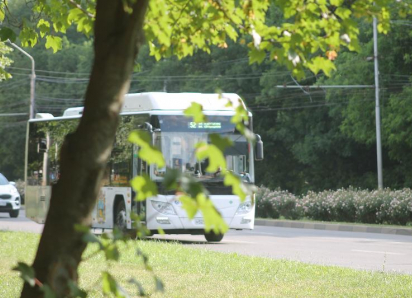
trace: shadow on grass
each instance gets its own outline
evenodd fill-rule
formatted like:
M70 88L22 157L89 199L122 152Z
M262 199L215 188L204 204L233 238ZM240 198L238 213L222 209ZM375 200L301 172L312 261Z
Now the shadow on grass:
M206 240L202 241L200 241L196 240L196 241L191 240L173 239L159 238L149 237L145 237L147 238L139 239L143 241L148 241L164 243L176 243L184 245L221 245L225 243L219 242L207 242Z

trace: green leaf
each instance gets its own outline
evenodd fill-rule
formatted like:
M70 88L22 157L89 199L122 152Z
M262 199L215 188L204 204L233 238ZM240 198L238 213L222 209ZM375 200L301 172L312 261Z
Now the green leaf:
M217 172L221 170L226 168L226 160L223 154L224 150L228 147L232 145L232 141L226 137L222 137L217 134L210 134L211 144L201 143L197 144L196 157L200 160L209 159L209 166L205 169L209 172Z
M151 140L150 135L145 131L133 131L129 136L128 141L135 144L140 147L139 154L140 158L150 164L156 164L160 168L164 167L166 163L162 154L159 150L150 144Z
M181 175L180 176L180 171L177 169L172 169L168 168L165 175L163 180L162 183L166 188L167 189L177 189L178 185L177 186L177 182Z
M1 4L0 2L0 22L2 23L4 21L5 17L5 6L3 1Z
M57 298L57 294L54 291L49 285L46 284L41 287L41 290L44 294L44 298Z
M72 281L69 281L68 283L71 294L70 297L82 298L86 298L87 296L87 292L84 291L79 288L77 284Z
M336 68L332 61L329 60L323 57L315 57L315 58L311 60L308 64L308 66L312 72L313 72L316 74L321 70L328 76L332 75L331 74L331 71L336 69Z
M341 6L344 0L330 0L330 4L336 6Z
M212 230L217 233L224 233L229 229L226 223L223 219L220 214L214 206L212 201L203 193L198 193L197 197L191 197L184 195L180 196L179 199L182 203L182 207L186 212L189 218L192 220L199 210L202 212L204 220L205 230L208 231Z
M80 233L83 234L82 239L85 243L98 243L101 247L101 242L99 238L95 235L90 232L90 227L85 225L77 224L75 224L74 227L75 231Z
M265 51L256 49L257 48L252 48L249 52L249 60L250 64L257 62L258 64L262 63L266 56L266 55Z
M50 32L50 23L47 21L43 19L41 19L38 21L37 28L41 29L40 30L40 36L43 37Z
M141 175L143 176L138 176L132 179L131 181L131 185L136 192L137 195L136 198L137 201L142 201L150 197L156 196L158 192L157 193L157 188L156 184L152 181L148 175Z
M224 27L225 29L226 34L228 35L230 39L235 40L236 40L236 39L238 35L237 31L231 26L230 27L229 25Z
M129 138L128 137L129 142L133 143L141 147L145 147L150 146L151 138L149 134L147 132L143 131L134 131L130 133Z
M243 183L240 177L230 172L226 172L225 175L224 181L224 185L233 187L232 188L232 190L233 194L238 196L242 202L245 200L247 195L252 195L254 189L255 191L254 186L250 186Z
M212 144L216 146L218 148L223 152L224 152L226 148L232 146L233 142L229 138L225 137L222 137L218 134L210 134L209 136Z
M248 123L249 119L248 112L245 108L243 104L240 101L240 104L236 107L235 114L231 119L231 123L233 123L236 125L236 129L242 134L249 140L253 141L255 137L254 138L254 134L250 132L244 124L244 123Z
M89 232L89 233L84 234L82 238L82 240L86 243L96 243L101 244L101 242L99 238L95 235Z
M206 195L208 195L208 191L204 188L203 184L194 179L193 177L189 176L182 176L180 184L180 186L183 191L188 194L193 198L197 197L198 194L202 193Z
M61 37L48 35L47 37L46 35L46 43L45 45L46 49L52 48L53 49L53 53L55 53L62 48L62 41Z
M208 232L212 230L217 234L224 233L229 229L226 223L223 219L221 215L214 206L212 201L208 198L202 194L199 194L196 198L199 208L203 215L205 228L205 231Z
M164 167L165 165L165 161L163 155L158 149L153 146L148 146L150 147L142 147L139 152L139 155L141 159L145 161L149 164L155 164L160 168Z
M75 21L77 22L83 18L85 18L86 17L84 13L81 9L78 8L74 8L69 11L68 17L68 21L70 22Z
M142 257L143 262L146 270L152 272L153 272L153 268L149 265L149 258L139 247L136 251L137 256Z
M203 113L203 108L201 104L194 102L192 102L190 107L185 110L184 112L185 116L189 117L193 117L194 122L199 123L206 122L207 120L206 116Z
M12 42L14 42L15 41L17 37L13 30L9 29L11 28L4 27L2 28L0 28L0 39L1 41L5 41L10 40Z
M186 212L188 216L189 219L193 219L196 214L198 210L198 206L196 200L191 197L184 195L183 195L179 197L179 201L182 203L182 207Z
M109 245L108 245L103 248L106 259L106 260L110 260L117 261L119 260L120 254L117 246L112 244L111 244Z
M206 171L211 172L217 172L222 169L226 169L226 160L222 152L217 146L204 143L201 143L197 144L196 156L198 160L202 160L209 159L209 164L207 168L206 167Z
M146 292L143 287L141 283L135 279L133 278L129 280L129 283L135 285L137 288L138 292L138 296L142 297L146 296Z
M17 266L13 267L14 272L15 271L17 271L20 273L20 277L31 286L34 287L35 285L35 272L33 268L25 263L21 262L18 262Z
M162 281L156 276L154 277L155 281L156 292L159 292L164 293L164 285Z
M238 124L236 127L239 132L241 132L241 134L245 136L246 139L252 142L254 142L256 138L256 135L252 132L254 131L249 130L247 127L242 124Z
M112 294L116 297L127 297L127 296L123 289L119 286L114 278L109 272L105 271L103 272L102 273L102 285L103 293L110 296L110 294Z
M89 233L90 231L90 227L85 225L80 224L76 224L74 225L74 229L76 232L83 233Z
M340 17L340 18L344 20L349 18L350 17L352 13L350 9L345 8L341 7L338 7L335 12L336 15Z

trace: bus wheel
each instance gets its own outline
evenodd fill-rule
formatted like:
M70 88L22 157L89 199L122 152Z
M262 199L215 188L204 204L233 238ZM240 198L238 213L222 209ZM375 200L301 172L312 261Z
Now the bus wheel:
M14 211L9 211L9 214L11 218L17 218L19 214L19 210L12 210Z
M216 234L212 231L205 233L205 237L208 242L219 242L223 239L224 235L225 234Z
M117 205L115 210L114 225L116 227L123 232L126 232L127 230L127 221L126 210L124 200L121 200Z

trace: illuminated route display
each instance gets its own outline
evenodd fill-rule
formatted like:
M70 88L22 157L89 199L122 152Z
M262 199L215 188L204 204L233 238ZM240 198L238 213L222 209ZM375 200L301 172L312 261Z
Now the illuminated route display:
M197 129L211 129L209 130L217 129L221 129L222 127L222 123L220 122L202 122L204 123L189 122L188 124L188 128L196 130Z
M152 117L151 124L156 128L160 128L164 132L193 132L218 133L236 133L236 129L234 124L231 121L232 116L207 116L206 121L202 122L195 122L189 117L184 116L180 115L156 115Z

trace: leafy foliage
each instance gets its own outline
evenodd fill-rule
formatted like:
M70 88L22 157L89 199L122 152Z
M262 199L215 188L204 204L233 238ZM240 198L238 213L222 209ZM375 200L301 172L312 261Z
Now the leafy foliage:
M25 263L19 262L16 267L13 268L13 270L20 272L20 275L23 280L32 286L36 285L35 284L35 274L34 269Z
M116 279L108 272L103 272L102 275L102 283L103 293L107 295L108 295L112 294L114 297L119 298L127 297L127 295L125 292L116 281Z
M141 175L143 176L136 176L131 182L132 187L139 192L137 192L136 200L141 201L145 200L147 198L157 195L157 189L156 184L152 181L151 181L150 177L146 175Z
M159 168L165 166L165 161L163 156L161 152L151 144L150 145L151 139L148 133L144 131L133 131L129 137L129 141L139 146L139 152L140 158L150 164L156 164Z
M150 1L144 29L151 53L157 59L174 55L180 58L194 54L195 50L202 50L209 53L212 45L224 48L228 47L228 40L237 41L240 34L252 36L253 41L247 43L250 50L250 61L260 63L267 57L271 60L275 60L287 66L297 77L303 77L303 68L309 68L315 73L322 71L328 75L335 68L327 53L345 47L351 50L359 50L358 37L359 31L355 20L360 17L373 15L379 18L379 32L388 32L390 15L387 7L391 1L383 0L374 5L374 1L355 1L349 5L343 1L320 1L307 3L302 0L285 1L275 0L273 4L279 7L286 21L275 26L264 23L270 2L266 0L247 1L243 3L234 0L220 1L201 1L160 0L162 1ZM61 39L57 34L66 33L68 28L75 23L77 31L89 36L92 31L95 13L95 2L92 0L82 2L66 1L35 1L32 5L33 13L39 15L36 26L31 26L31 20L24 21L19 37L24 46L34 46L40 38L46 38L46 48L52 48L54 52L62 48ZM10 27L4 27L0 36L3 41L15 35ZM5 18L5 1L2 6L0 18ZM406 15L408 7L403 6L400 13ZM129 5L125 4L125 10L130 10Z
M193 117L193 120L198 123L205 122L206 122L206 117L203 113L202 111L202 107L200 104L193 102L190 107L185 110L184 113L185 115L189 117Z
M0 81L7 80L5 79L10 79L12 76L4 69L9 66L14 62L8 57L8 54L13 50L9 47L5 45L7 44L0 42ZM0 30L0 39L2 39L1 35L2 36L4 32L4 30Z

